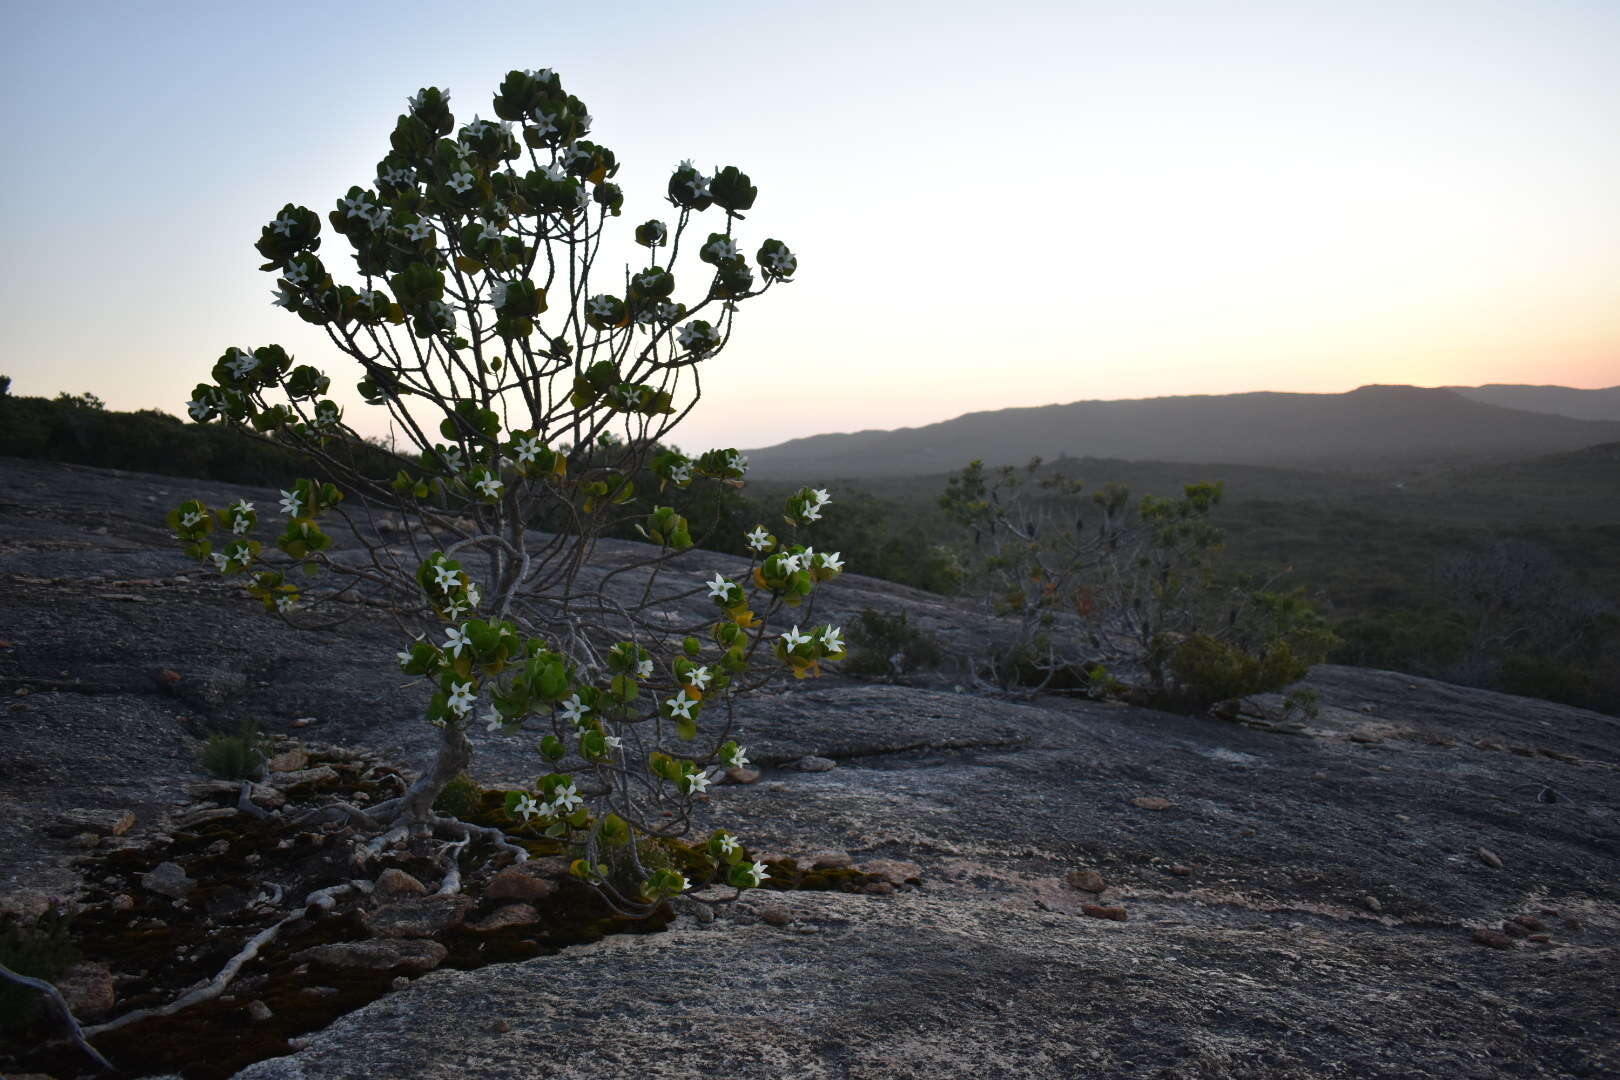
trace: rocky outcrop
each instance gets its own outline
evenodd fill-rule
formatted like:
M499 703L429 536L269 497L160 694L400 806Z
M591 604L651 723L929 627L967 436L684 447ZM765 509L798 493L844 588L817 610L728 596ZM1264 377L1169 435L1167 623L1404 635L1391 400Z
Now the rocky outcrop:
M685 900L673 928L471 971L437 970L317 1033L298 1052L248 1068L245 1078L346 1077L932 1077L968 1075L1222 1077L1602 1075L1620 1071L1614 1008L1620 984L1620 719L1386 672L1322 666L1308 680L1323 702L1316 718L1287 716L1278 697L1258 697L1217 720L1080 700L1005 701L928 688L822 679L749 699L734 731L763 776L711 788L695 828L725 826L756 851L881 875L869 893L758 892L715 908ZM436 736L392 671L393 631L363 615L321 636L293 633L173 554L157 517L182 492L269 499L244 489L5 462L10 487L0 489L0 582L8 604L0 678L0 793L21 829L0 831L0 864L20 887L66 873L73 842L44 832L65 810L133 810L139 835L174 809L174 791L195 781L198 735L249 716L274 733L313 715L301 733L420 764ZM904 603L951 642L971 639L975 617L940 600L850 575L825 589L818 618ZM477 732L474 772L485 781L524 782L536 773L531 739ZM520 933L524 897L514 894L501 922ZM195 678L222 692L183 698L175 690ZM452 933L500 935L488 917ZM698 569L733 567L724 556L703 556ZM376 938L372 948L414 946L408 938ZM605 544L606 564L634 549Z

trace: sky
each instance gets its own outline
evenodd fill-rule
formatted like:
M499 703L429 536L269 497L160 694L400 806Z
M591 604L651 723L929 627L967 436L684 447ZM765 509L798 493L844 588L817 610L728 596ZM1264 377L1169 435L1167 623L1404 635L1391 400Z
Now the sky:
M741 166L761 190L742 232L745 250L772 235L799 254L798 280L744 306L730 346L706 365L705 395L674 440L686 448L762 446L818 432L914 426L977 410L1080 400L1265 390L1340 392L1363 384L1620 383L1620 8L1613 1L1228 3L593 3L202 3L85 1L71 5L2 5L0 74L13 130L0 197L9 247L0 272L10 316L0 322L0 366L18 394L94 391L113 407L177 411L227 346L279 343L349 387L360 374L318 331L269 304L274 281L251 246L284 202L326 211L352 183L368 184L407 97L426 84L450 88L458 124L481 112L508 69L551 67L592 110L595 138L617 152L627 204L619 229L668 213L663 186L678 161ZM348 418L368 434L368 410L356 403Z

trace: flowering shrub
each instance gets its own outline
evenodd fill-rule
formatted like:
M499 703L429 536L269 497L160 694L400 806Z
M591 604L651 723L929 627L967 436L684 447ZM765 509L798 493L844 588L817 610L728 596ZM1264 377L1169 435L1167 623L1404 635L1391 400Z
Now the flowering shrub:
M494 116L455 127L447 91L427 87L411 98L372 180L348 189L327 214L287 203L263 229L256 248L277 280L273 303L318 327L361 368L360 397L389 416L402 452L391 480L352 467L356 436L330 393L330 377L273 345L227 348L187 405L195 421L246 424L299 445L336 483L304 478L282 492L278 508L184 502L167 519L187 554L243 582L268 613L301 626L318 621L321 603L336 594L389 611L411 637L396 661L427 690L426 719L442 730L438 758L402 798L357 815L394 837L413 831L470 829L433 813L434 798L469 762L472 729L511 733L538 725L545 776L505 798L517 832L560 841L578 853L574 872L598 885L620 910L642 911L699 883L644 853L689 829L689 810L722 769L748 763L730 732L734 698L777 670L806 678L845 654L840 630L802 620L782 634L766 631L780 608L800 606L843 562L794 539L829 503L827 491L805 488L786 501L786 540L758 525L746 535L754 564L737 581L718 572L700 585L664 571L695 539L681 503L695 485L742 485L748 462L733 448L683 455L666 438L700 396L699 367L728 344L740 305L793 278L798 259L781 240L765 238L750 259L737 229L758 195L748 176L732 165L706 175L684 161L666 185L672 218L634 228L648 265L604 275L595 268L606 226L624 207L615 152L589 138L593 118L550 70L509 72L493 100ZM629 520L652 547L634 567L594 573L589 560L597 536ZM711 876L740 888L758 886L767 873L723 830L707 840ZM348 243L361 281L342 285L321 256L323 225ZM405 544L383 544L373 527L382 509L407 525ZM363 558L334 548L335 521L361 542ZM676 276L683 245L697 249L698 277ZM707 616L685 620L672 608L688 600L710 604ZM629 887L609 881L608 862L635 870Z

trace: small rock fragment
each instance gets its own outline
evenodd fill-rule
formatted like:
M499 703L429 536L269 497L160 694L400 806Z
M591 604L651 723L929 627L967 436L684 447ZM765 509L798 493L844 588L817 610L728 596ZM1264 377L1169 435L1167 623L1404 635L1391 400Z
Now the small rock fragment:
M1510 920L1504 920L1501 924L1501 931L1510 938L1521 939L1529 936L1530 931L1516 923Z
M309 759L309 754L306 748L298 745L275 754L269 761L268 766L271 773L288 773L300 771L307 767Z
M1534 932L1545 932L1549 928L1542 920L1534 916L1523 914L1513 917L1512 921L1527 930Z
M333 996L339 992L336 988L323 986L310 986L301 988L300 993L306 996L315 998Z
M461 924L472 901L467 897L459 895L435 896L398 901L366 914L363 918L367 931L375 937L392 938L417 938L430 937L448 928Z
M1103 905L1091 903L1082 904L1081 909L1084 914L1093 918L1124 922L1129 918L1125 907L1115 905Z
M813 755L808 755L790 763L787 767L798 771L814 773L830 771L838 767L834 760L824 757Z
M760 916L763 921L774 926L785 926L793 922L793 914L786 908L779 905L770 905L761 909Z
M98 834L88 832L78 834L78 835L72 838L72 844L76 847L82 849L93 849L101 845L102 839Z
M213 822L228 819L237 815L240 811L234 806L229 807L206 807L185 813L175 818L173 824L177 827L183 829L194 829L199 826Z
M1170 800L1157 796L1143 796L1134 798L1130 801L1136 806L1143 809L1153 811L1163 811L1169 809L1173 805Z
M1481 847L1477 851L1478 858L1485 864L1490 867L1498 869L1503 867L1504 863L1500 856L1487 848Z
M752 784L758 782L762 775L761 771L741 766L733 766L726 769L725 777L730 781L741 784Z
M500 1034L509 1033L512 1029L511 1024L502 1018L493 1022L489 1028L490 1032Z
M51 836L70 837L87 832L102 836L122 836L132 828L136 821L134 813L126 809L107 810L73 809L63 813L46 830Z
M1093 869L1085 868L1071 871L1066 876L1066 881L1071 887L1081 891L1096 893L1102 893L1106 887L1106 883L1100 873Z
M812 868L818 870L851 868L855 861L847 852L831 850L817 853L812 856Z
M391 983L392 990L400 990L409 986L411 980L407 977L402 975L394 978Z
M1183 864L1174 864L1168 868L1168 873L1177 876L1186 877L1192 875L1192 868Z
M140 876L140 882L144 888L176 900L184 900L196 886L195 880L191 879L177 863L170 861L162 862L152 870Z
M1382 911L1382 904L1376 896L1368 895L1364 897L1364 904L1369 910L1376 913Z
M312 717L304 717L295 719L290 722L290 726L296 728L302 728L314 722L316 718Z
M861 872L871 875L876 875L897 887L907 885L920 885L923 879L924 873L921 866L910 861L887 859L875 859L866 861L859 866Z
M386 869L377 877L372 894L379 899L394 899L410 896L419 896L427 893L425 885L413 876L399 869L391 867Z
M896 891L896 887L890 882L886 880L867 882L862 888L863 893L871 895L891 895Z
M525 903L519 903L503 906L479 921L469 924L467 928L479 932L492 932L516 926L530 925L539 921L539 914L532 905Z
M121 911L127 911L132 910L135 905L135 901L133 897L125 892L112 897L111 904L114 910Z
M529 869L528 862L503 869L490 882L483 895L492 899L533 900L550 896L557 889L553 882Z
M246 1007L246 1012L251 1019L262 1022L269 1019L274 1015L271 1009L263 1002L259 1000L253 1000Z
M398 969L425 971L434 969L448 956L448 950L438 942L427 940L400 940L396 939L327 944L308 948L294 954L294 959L309 961L331 969L389 970Z
M82 1018L98 1016L111 1010L116 1002L114 982L110 969L102 964L82 961L71 965L54 983L75 1014Z
M329 766L322 765L303 770L269 775L269 782L279 788L288 788L307 783L335 783L338 779L338 773Z
M1472 940L1478 944L1497 949L1511 949L1515 947L1513 939L1498 931L1485 928L1477 928L1472 931Z
M1533 933L1529 935L1528 940L1540 944L1546 944L1551 942L1551 935L1547 933Z

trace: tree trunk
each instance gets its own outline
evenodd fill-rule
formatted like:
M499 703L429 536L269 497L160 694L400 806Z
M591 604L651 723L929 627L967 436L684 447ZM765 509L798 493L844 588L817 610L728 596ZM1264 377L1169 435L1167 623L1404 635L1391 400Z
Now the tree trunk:
M432 815L432 806L439 794L450 781L466 770L472 758L472 747L461 727L448 722L442 729L442 737L436 757L429 769L420 776L407 792L397 822L410 825L426 823Z

